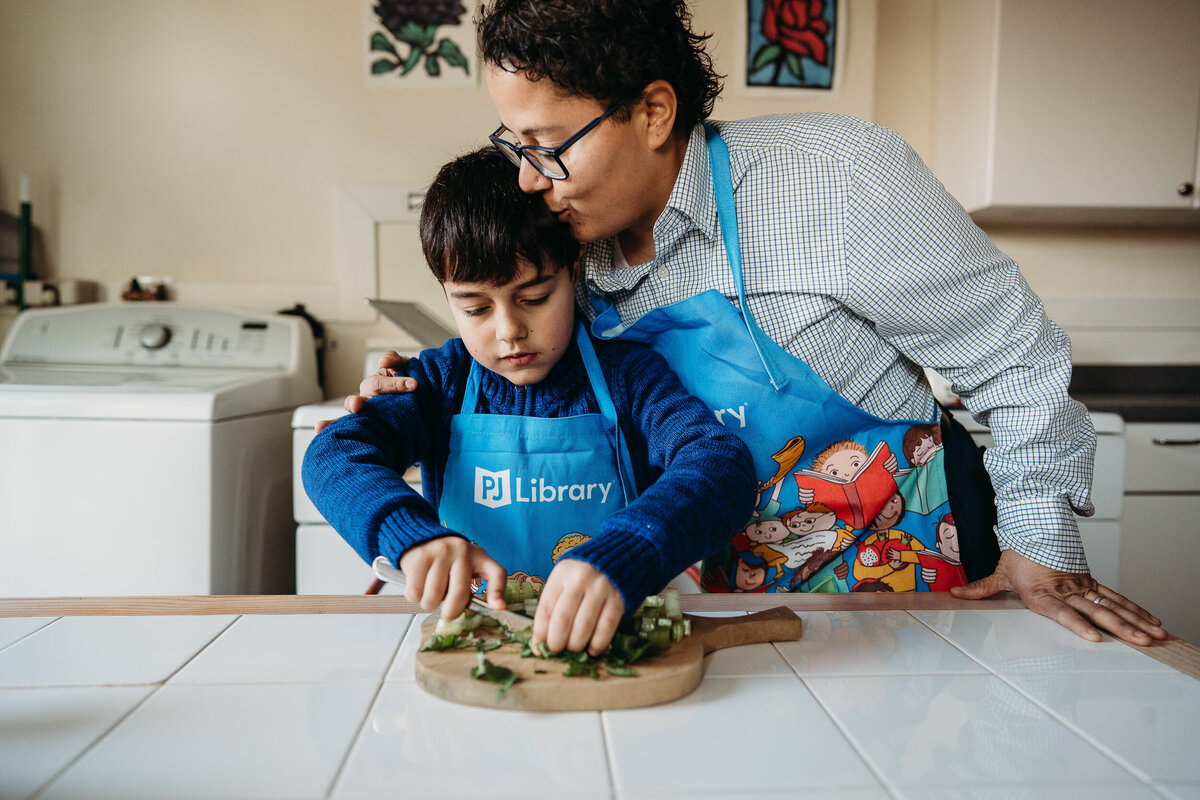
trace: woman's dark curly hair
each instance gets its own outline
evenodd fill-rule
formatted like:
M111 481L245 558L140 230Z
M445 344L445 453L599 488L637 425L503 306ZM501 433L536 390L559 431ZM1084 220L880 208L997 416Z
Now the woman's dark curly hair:
M630 103L640 98L646 86L656 80L665 80L675 88L678 105L674 131L684 133L708 118L721 88L721 76L716 73L704 45L711 35L691 32L691 15L685 0L495 0L480 9L477 19L479 44L484 62L511 71L521 71L533 80L547 78L570 93L590 97L606 105ZM615 116L628 120L628 109L621 109Z
M516 169L504 154L489 145L459 157L443 166L426 192L419 220L419 233L423 252L429 267L439 282L481 283L499 286L511 282L519 272L518 257L526 258L542 275L565 267L573 278L577 277L579 248L567 225L558 221L548 210L540 195L527 194L519 188Z

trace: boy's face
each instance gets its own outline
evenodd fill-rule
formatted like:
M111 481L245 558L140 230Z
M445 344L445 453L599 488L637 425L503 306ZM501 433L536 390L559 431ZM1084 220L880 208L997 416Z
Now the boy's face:
M768 544L781 542L789 533L785 525L779 519L751 524L746 529L746 536L754 542Z
M831 530L836 520L836 514L832 511L824 513L806 511L795 514L788 519L787 526L792 533L803 535L817 531Z
M957 561L961 561L961 555L956 526L950 524L946 522L938 524L937 533L938 548L945 555Z
M650 171L646 166L647 145L639 133L637 113L628 123L609 117L573 144L560 157L570 176L563 180L550 180L523 160L518 175L523 191L540 194L550 211L570 226L573 235L583 243L611 237L633 227L652 226L666 200L648 184ZM556 147L607 109L596 100L565 93L548 79L530 81L523 72L508 72L491 65L486 74L488 88L504 126L511 131L519 145Z
M920 438L919 442L914 449L912 461L912 466L919 466L923 465L932 459L936 452L937 448L932 436L925 436Z
M855 449L846 449L830 455L827 459L821 471L827 474L848 479L853 477L857 474L866 458L862 453Z
M519 272L511 282L500 286L484 283L458 283L446 280L443 286L460 334L469 353L482 366L499 374L515 385L529 385L542 381L567 350L574 334L574 282L565 268L540 275L529 261L521 259Z

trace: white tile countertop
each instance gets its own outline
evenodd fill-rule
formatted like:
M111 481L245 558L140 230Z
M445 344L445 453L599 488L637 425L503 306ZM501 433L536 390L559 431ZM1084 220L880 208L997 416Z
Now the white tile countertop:
M738 613L783 604L796 608L805 625L800 641L729 648L707 656L705 679L690 696L648 708L600 712L532 713L461 706L429 696L413 682L421 616L401 598L169 598L0 601L0 798L376 798L387 797L737 798L749 796L801 798L1200 798L1200 759L1195 758L1200 709L1199 650L1180 641L1140 650L1110 639L1090 644L1010 599L972 603L950 599L825 596L684 596L689 613Z

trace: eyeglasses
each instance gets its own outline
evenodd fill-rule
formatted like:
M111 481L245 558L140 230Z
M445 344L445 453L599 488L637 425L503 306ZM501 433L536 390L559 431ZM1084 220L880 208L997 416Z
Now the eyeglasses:
M570 176L560 157L566 150L621 107L622 103L617 103L572 135L559 146L554 148L532 145L518 145L502 137L503 133L512 133L504 125L500 125L489 137L493 145L508 157L511 162L519 168L523 157L542 175L553 180L563 180Z

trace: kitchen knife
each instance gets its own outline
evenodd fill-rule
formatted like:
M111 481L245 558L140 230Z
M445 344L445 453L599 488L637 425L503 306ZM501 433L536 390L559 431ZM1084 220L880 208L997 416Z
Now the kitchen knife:
M494 609L473 595L468 605L471 610L483 615L492 617L513 631L520 631L532 626L533 618L511 611ZM377 556L372 565L374 573L379 579L397 585L403 592L406 588L406 579L402 572L390 564L386 556Z

